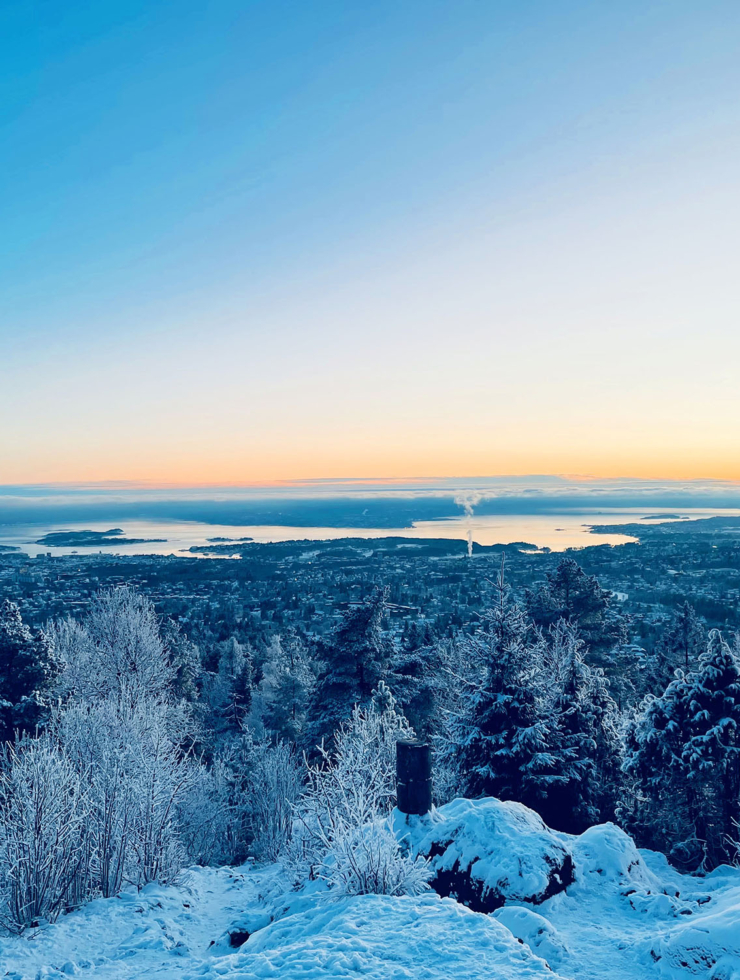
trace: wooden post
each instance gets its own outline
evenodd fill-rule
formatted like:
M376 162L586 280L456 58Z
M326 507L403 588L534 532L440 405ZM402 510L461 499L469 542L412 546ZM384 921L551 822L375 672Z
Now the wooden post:
M431 748L429 744L413 741L397 741L397 807L404 814L424 815L432 809L432 781Z

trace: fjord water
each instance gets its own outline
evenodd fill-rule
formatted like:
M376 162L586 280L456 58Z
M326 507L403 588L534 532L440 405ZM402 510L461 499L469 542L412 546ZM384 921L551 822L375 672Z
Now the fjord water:
M440 538L467 540L469 532L476 543L486 545L522 542L556 551L606 544L616 545L638 540L627 534L615 533L593 534L590 525L642 523L646 516L676 519L676 510L646 508L602 509L598 511L562 514L468 516L432 521L419 521L407 528L302 527L270 525L224 525L184 521L124 521L119 524L127 538L165 540L124 545L57 547L35 543L50 531L88 530L103 531L112 527L111 523L98 521L50 524L0 524L0 544L14 546L31 556L41 553L60 555L75 553L88 554L101 551L112 554L128 554L193 555L189 548L205 546L215 538L229 539L250 538L257 542L273 542L295 540L334 540L348 537L366 539L397 536L414 540ZM686 508L680 511L681 517L693 519L730 513L726 510Z

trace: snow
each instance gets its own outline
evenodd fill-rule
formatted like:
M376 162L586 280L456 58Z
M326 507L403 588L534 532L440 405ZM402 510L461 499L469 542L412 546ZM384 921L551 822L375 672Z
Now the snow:
M463 975L468 980L559 980L541 959L516 940L509 930L492 918L474 913L450 899L433 896L411 898L365 895L337 900L323 900L314 908L278 921L253 936L236 954L207 966L196 976L202 980L258 980L262 978L354 980L360 976L369 980L398 980L421 976L428 980L442 980Z
M463 871L479 894L478 902L490 910L506 901L540 901L570 879L572 858L564 836L550 830L535 812L521 804L488 798L480 800L457 799L423 817L408 817L395 811L395 828L398 836L407 838L412 853L431 857L431 867L436 874Z
M705 877L681 875L658 853L638 850L629 836L612 824L594 827L577 837L552 832L527 808L497 801L456 801L424 818L395 817L395 828L414 848L447 841L435 861L459 860L488 887L506 890L505 905L486 915L432 893L415 897L337 896L322 882L292 893L278 865L192 869L178 886L150 886L91 904L21 937L0 937L0 976L6 980L150 980L346 980L350 978L504 980L691 980L740 980L740 869L721 867ZM539 891L548 879L553 855L572 859L574 879L565 889L535 905L522 897Z

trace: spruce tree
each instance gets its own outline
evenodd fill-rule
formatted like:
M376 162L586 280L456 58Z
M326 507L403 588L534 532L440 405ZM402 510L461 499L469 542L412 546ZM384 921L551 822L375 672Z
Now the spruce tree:
M527 609L534 623L543 628L549 628L562 618L573 623L578 627L594 662L608 668L608 652L618 643L626 640L626 625L621 616L610 612L609 607L610 592L601 588L595 576L588 576L573 558L562 558L554 572L546 573L546 583L539 588L526 594Z
M628 727L626 735L624 771L631 784L631 799L626 800L620 815L623 821L643 845L665 851L677 864L690 869L696 868L703 858L703 845L697 835L701 804L696 785L688 779L685 755L685 747L691 737L691 682L679 671L659 698L648 694Z
M31 731L44 720L49 704L49 688L62 667L55 655L53 645L49 637L40 632L34 634L27 625L23 623L19 607L6 599L0 607L0 741L12 741L15 732Z
M392 644L383 635L381 626L388 594L388 589L376 589L370 599L359 606L349 610L329 640L319 649L319 656L322 661L309 707L306 734L307 749L311 752L323 739L330 740L341 723L348 721L355 705L366 705L375 689L388 670L392 654Z
M276 637L268 652L268 657L263 666L262 677L259 688L259 697L262 707L262 721L269 731L292 742L297 741L303 730L308 700L315 680L306 646L299 636L290 635L285 638Z
M646 667L646 683L650 692L662 691L673 678L676 669L681 668L686 673L696 668L701 654L706 647L707 639L705 630L694 609L688 602L684 602L678 613L662 634Z
M463 792L469 796L490 796L519 801L537 809L546 795L552 761L548 748L549 734L548 728L538 709L536 686L536 669L532 662L532 653L526 642L529 625L520 607L513 601L504 580L503 566L496 585L496 602L486 618L484 628L476 639L486 668L482 684L473 689L457 728L458 748L457 753Z
M403 712L420 738L430 738L438 731L442 723L441 712L448 681L444 672L446 663L445 650L441 643L435 642L428 645L412 646L404 644L395 655L389 677L389 683L402 708Z
M707 842L707 857L711 864L738 858L736 841L740 824L740 659L725 641L719 631L713 630L710 634L706 651L701 655L697 671L690 676L687 694L689 706L690 737L684 747L683 756L688 778L701 802L698 832Z
M607 819L613 815L617 792L620 757L619 738L616 723L616 706L609 693L608 685L602 671L588 666L584 659L585 647L574 624L560 620L551 631L551 640L546 661L546 671L549 676L549 714L550 720L548 746L551 759L548 774L548 793L541 807L541 814L551 826L563 831L579 832L601 819Z

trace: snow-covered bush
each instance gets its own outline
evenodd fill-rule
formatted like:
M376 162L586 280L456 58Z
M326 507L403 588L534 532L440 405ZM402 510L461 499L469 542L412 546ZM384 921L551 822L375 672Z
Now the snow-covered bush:
M377 818L359 827L341 821L334 828L331 840L327 840L327 849L315 873L317 877L326 881L340 892L348 895L375 894L396 896L405 895L416 895L428 889L432 872L427 859L421 856L412 857L405 851L389 825L388 819Z
M380 683L367 710L356 706L348 723L341 726L334 736L334 750L328 751L322 744L318 761L307 764L307 789L295 808L296 817L289 859L297 879L321 877L353 892L369 890L372 882L381 887L392 881L406 881L411 889L419 886L421 868L414 870L404 856L398 841L391 833L380 829L395 804L395 754L397 740L413 737L413 731L397 708L394 699L384 683Z
M84 785L89 805L88 836L92 846L89 873L89 892L107 897L118 893L126 881L141 885L151 880L168 882L181 868L187 854L182 845L178 806L201 773L201 768L183 747L183 714L159 697L139 693L135 698L124 685L119 694L88 701L71 698L53 720L52 730Z
M236 844L237 813L233 800L233 775L222 756L218 756L209 767L198 765L194 771L194 778L180 796L177 808L181 841L190 862L201 865L236 863L244 858L245 851L241 843Z
M121 890L125 875L136 804L132 779L133 764L131 750L134 735L129 719L124 716L120 702L106 699L94 703L71 702L54 718L53 729L68 758L85 785L88 801L88 837L93 849L88 870L90 891L108 898Z
M302 772L294 750L289 744L281 741L274 745L260 742L256 747L250 787L250 819L253 838L252 850L257 858L275 862L290 839L293 821L293 807L300 795L302 788Z
M16 747L6 746L0 770L0 914L5 927L19 932L41 920L54 921L63 910L79 899L79 889L75 889L76 879L86 877L85 861L88 855L88 833L89 803L84 784L78 771L49 735L37 739L25 738Z
M132 880L140 886L152 881L168 883L175 879L184 865L186 858L179 827L177 805L198 777L198 764L173 741L166 706L145 698L135 707L134 720L138 737L132 746L132 781L135 804L131 837L133 857L132 866Z

